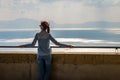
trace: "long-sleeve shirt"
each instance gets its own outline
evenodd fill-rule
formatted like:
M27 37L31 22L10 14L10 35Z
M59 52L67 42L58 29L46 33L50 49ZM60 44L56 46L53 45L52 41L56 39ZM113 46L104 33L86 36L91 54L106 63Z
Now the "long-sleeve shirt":
M60 43L55 40L51 35L52 34L47 33L47 32L42 30L41 32L37 33L36 34L32 43L30 44L26 44L25 47L31 47L35 46L35 45L38 40L38 55L50 55L51 51L50 44L50 40L55 44L60 46L63 47L67 47L67 45L63 44Z

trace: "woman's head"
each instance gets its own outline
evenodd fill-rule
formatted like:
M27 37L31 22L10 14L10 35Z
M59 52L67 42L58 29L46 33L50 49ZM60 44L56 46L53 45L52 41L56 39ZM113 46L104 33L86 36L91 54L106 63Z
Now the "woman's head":
M41 25L40 26L41 30L44 30L48 32L49 34L50 32L49 23L46 21L41 21Z

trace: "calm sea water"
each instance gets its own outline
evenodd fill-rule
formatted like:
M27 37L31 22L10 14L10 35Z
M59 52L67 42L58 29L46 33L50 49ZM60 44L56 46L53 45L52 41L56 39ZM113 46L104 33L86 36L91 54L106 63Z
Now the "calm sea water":
M51 30L51 35L59 42L66 44L70 44L76 46L84 46L82 45L89 46L119 46L120 44L120 34L115 34L115 33L103 30ZM0 31L0 46L15 46L23 44L31 43L34 37L37 32L41 32L38 30L13 30L11 31L8 30L4 31ZM54 45L52 42L51 45Z

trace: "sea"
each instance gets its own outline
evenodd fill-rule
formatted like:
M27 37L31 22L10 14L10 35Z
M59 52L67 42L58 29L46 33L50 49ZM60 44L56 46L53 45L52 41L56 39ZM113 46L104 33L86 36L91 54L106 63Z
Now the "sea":
M77 28L67 29L62 29L64 28L60 29L59 28L57 29L51 29L50 34L59 42L65 44L67 44L75 46L120 46L120 29L90 29L86 28L86 29ZM18 46L23 44L27 44L31 43L34 38L35 34L41 31L38 29L1 29L0 32L0 46ZM92 52L101 51L101 50L91 48L92 49L78 49L80 48L75 49L69 48L65 48L67 49L53 49L53 51L59 51L70 52L68 51L75 52L85 52L83 51L87 52L90 51ZM36 52L37 50L37 49L17 48L13 49L9 48L0 48L1 53L3 51L29 51ZM102 49L103 53L105 51L114 51L112 52L116 51L114 49L110 49L108 50L104 49L103 51ZM54 43L50 42L51 47L52 46L57 46ZM37 47L37 44L36 45Z

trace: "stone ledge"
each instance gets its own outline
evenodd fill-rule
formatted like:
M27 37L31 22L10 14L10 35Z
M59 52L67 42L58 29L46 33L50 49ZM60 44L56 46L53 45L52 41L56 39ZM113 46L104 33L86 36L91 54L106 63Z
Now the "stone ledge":
M77 53L68 53L70 54L62 53L53 53L52 55L53 57L51 77L51 80L120 80L120 75L119 77L120 71L120 55L106 54L97 54ZM0 80L38 80L39 77L38 72L38 66L36 63L36 53L1 53L0 56Z
M53 62L51 63L56 64L93 64L93 65L97 64L95 65L100 64L120 64L120 55L118 55L110 54L112 55L108 54L82 54L84 53L80 54L81 53L77 54L78 53L70 54L63 54L57 53L55 54L56 53L52 54L53 58L52 56ZM9 53L5 54L4 53L0 53L0 63L36 63L36 53L24 53L26 54L20 53L15 53L17 54L13 53Z

